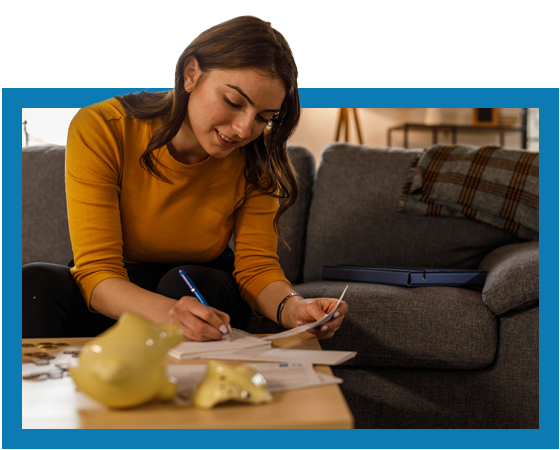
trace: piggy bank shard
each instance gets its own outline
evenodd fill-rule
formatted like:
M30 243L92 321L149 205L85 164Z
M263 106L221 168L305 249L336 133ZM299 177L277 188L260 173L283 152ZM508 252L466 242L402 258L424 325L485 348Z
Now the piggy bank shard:
M69 371L78 388L91 397L113 408L123 408L135 406L154 399L169 400L176 396L177 384L175 378L166 376L166 352L183 340L183 330L175 325L158 325L142 317L126 312L115 325L84 346L79 356L79 367L71 367Z
M268 390L265 378L258 372L248 367L242 366L230 366L217 361L209 361L205 376L195 389L192 399L194 406L205 409L211 408L217 404L231 400L255 404L272 401L272 396Z

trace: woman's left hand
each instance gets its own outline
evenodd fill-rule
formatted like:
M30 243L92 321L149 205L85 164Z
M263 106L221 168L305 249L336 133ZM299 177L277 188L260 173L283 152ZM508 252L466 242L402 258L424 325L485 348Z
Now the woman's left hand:
M334 298L314 298L304 299L295 297L287 302L284 308L283 317L283 322L286 326L295 327L318 321L335 308L338 299ZM318 339L326 339L332 337L336 331L340 328L345 315L348 310L348 306L345 301L341 301L331 320L319 327L321 329L312 329L308 331L313 333Z

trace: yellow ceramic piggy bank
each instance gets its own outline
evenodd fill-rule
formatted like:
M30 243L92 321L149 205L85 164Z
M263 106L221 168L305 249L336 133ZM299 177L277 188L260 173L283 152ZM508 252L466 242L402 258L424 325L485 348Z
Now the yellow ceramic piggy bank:
M183 340L183 330L175 325L158 325L142 317L128 313L121 317L115 325L91 341L82 349L79 359L79 367L73 367L69 369L72 377L78 388L91 397L111 407L118 408L132 407L153 399L170 400L175 396L177 387L175 379L166 375L166 352Z
M271 401L272 397L267 388L266 381L262 375L256 371L250 368L242 366L231 366L215 361L209 361L205 376L194 391L192 400L194 405L201 408L208 409L219 403L232 400L256 404Z

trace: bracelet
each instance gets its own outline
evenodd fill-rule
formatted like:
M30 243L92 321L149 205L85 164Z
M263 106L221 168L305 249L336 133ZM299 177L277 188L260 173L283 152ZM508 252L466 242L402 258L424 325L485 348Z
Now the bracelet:
M282 322L281 319L282 313L285 306L285 305L289 299L290 298L294 296L301 296L300 294L296 292L291 292L293 293L288 294L280 303L277 310L277 321L282 327L287 328Z

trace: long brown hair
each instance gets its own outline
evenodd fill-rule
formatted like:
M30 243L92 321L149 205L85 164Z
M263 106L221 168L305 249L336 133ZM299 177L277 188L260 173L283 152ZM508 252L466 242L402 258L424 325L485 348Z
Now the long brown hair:
M170 91L150 93L144 92L116 97L131 116L141 119L163 118L161 124L153 135L140 161L144 168L163 181L172 183L158 168L158 162L153 152L170 142L178 132L187 114L187 107L190 94L184 90L184 70L186 58L195 56L203 73L213 69L233 69L252 68L262 70L271 75L278 77L284 82L286 93L280 112L272 119L267 131L243 148L246 166L245 177L251 187L245 195L256 190L283 200L274 219L274 229L282 244L287 245L279 233L279 227L284 227L279 221L280 216L295 203L298 193L298 187L296 175L287 153L286 143L298 124L300 116L300 105L297 84L297 68L290 48L284 37L267 22L251 16L242 16L219 24L201 33L184 51L177 62L174 89Z

